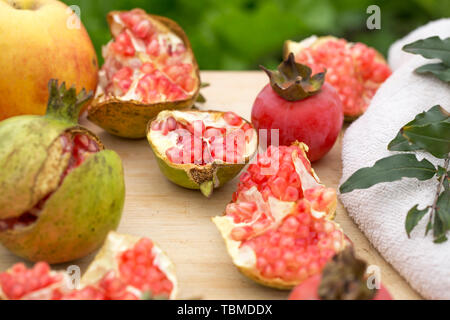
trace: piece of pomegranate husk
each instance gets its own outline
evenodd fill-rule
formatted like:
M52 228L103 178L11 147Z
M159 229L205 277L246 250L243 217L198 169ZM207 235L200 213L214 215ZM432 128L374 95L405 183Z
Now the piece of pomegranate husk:
M256 266L256 256L253 250L248 246L242 246L243 242L235 240L231 238L231 232L238 224L224 212L224 215L212 218L213 223L215 224L224 240L228 253L232 259L233 263L242 274L259 284L269 287L282 290L289 290L302 282L295 280L288 281L279 277L271 278L265 277ZM296 208L300 201L304 201L311 202L305 198L300 199L296 202L288 202L273 198L269 198L269 202L265 202L258 190L254 187L245 191L246 197L256 202L260 201L265 203L264 205L270 204L270 208L275 208L280 211L276 213L276 220L271 227L254 237L262 235L271 230L279 227L281 222L286 218L296 215ZM350 244L347 240L340 226L334 221L337 202L336 194L323 210L317 211L311 210L311 215L323 221L332 223L335 229L343 234L339 245L341 250ZM304 190L322 188L326 190L320 183L320 181L311 167L310 172L304 172L298 175L308 178L302 181L302 187ZM296 142L295 144L301 149L304 157L306 158L306 153L308 148L305 144Z
M335 41L340 40L333 36L322 36L318 37L314 35L299 42L288 40L285 41L283 47L283 56L286 60L288 58L290 53L294 53L295 55L301 51L307 48L314 48L318 47L324 43L330 41ZM366 110L360 110L360 113L356 114L350 114L344 111L344 118L346 122L351 122L357 119ZM375 60L377 62L385 65L389 65L382 54L376 51ZM347 44L348 47L352 47L355 43L349 42Z
M61 263L84 257L100 246L110 230L116 229L119 223L124 203L125 190L121 158L114 151L106 150L100 140L93 133L77 124L79 111L91 95L83 91L77 96L75 88L66 89L64 82L59 88L56 79L49 82L50 97L46 116L20 116L8 119L0 123L0 183L2 191L0 195L0 221L18 217L32 208L41 200L50 194L36 221L22 228L0 231L0 243L17 255L32 261L45 261L51 263ZM61 156L61 146L57 143L63 134L84 133L98 144L100 151L89 156L80 166L73 170L61 181L61 176L68 164L68 159Z
M258 143L255 144L255 149L247 153L248 156L244 158L245 163L223 163L213 162L205 165L187 164L178 164L170 162L167 158L165 154L161 154L157 149L154 143L150 137L150 133L153 122L149 122L147 129L147 138L154 154L161 171L170 181L184 188L195 190L200 190L205 197L210 197L214 189L222 186L232 179L237 176L251 159L256 152ZM166 119L171 115L171 111L163 111L158 116L155 121ZM203 113L224 114L224 112L216 111L206 111L190 110L189 113ZM258 139L256 132L253 135L254 139ZM244 119L245 123L250 123Z
M81 280L81 286L83 287L96 284L108 273L112 271L117 275L120 274L117 259L119 254L124 251L134 246L142 237L139 237L126 234L120 234L111 230L103 246L87 269ZM153 240L154 249L159 253L157 253L158 267L163 272L173 285L173 289L170 295L169 299L175 299L178 291L178 285L174 265L169 258ZM146 292L140 292L139 296L142 299L146 298ZM140 290L136 288L130 288L134 293Z
M95 98L93 102L88 109L88 119L102 128L111 134L121 137L133 139L140 139L146 137L146 131L147 123L158 115L162 110L174 110L191 108L197 100L201 88L200 71L189 40L183 29L174 21L168 18L162 16L147 14L148 19L157 21L167 27L181 39L192 56L192 62L197 80L197 88L188 99L175 101L147 104L137 100L124 101L118 98L112 97L104 101L100 101L100 97ZM124 11L113 11L108 14L107 19L112 32L113 16Z

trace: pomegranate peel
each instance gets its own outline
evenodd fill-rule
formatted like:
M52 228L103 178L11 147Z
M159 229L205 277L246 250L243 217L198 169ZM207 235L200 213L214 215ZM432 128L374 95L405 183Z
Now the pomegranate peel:
M162 173L172 182L185 188L199 190L207 197L211 196L214 189L223 185L236 176L250 160L256 151L258 142L257 135L251 124L235 114L215 111L162 111L154 121L148 124L147 137ZM166 128L168 121L170 128Z
M155 281L169 281L171 284L171 288L166 298L175 299L178 290L178 286L175 271L175 267L166 254L154 243L147 239L134 236L110 232L104 245L88 268L81 280L82 287L92 286L99 283L110 273L112 273L124 282L127 288L126 290L133 294L139 299L148 298L150 297L155 298L164 296L164 293L159 292L155 294L146 290L145 287L155 288L156 284L151 282L145 282L145 277L141 277L142 282L139 283L140 287L136 287L132 282L132 273L124 275L123 271L128 269L123 266L123 260L128 257L130 250L138 251L137 244L144 239L151 244L152 267L160 274L152 278ZM144 261L148 271L148 265L149 261ZM167 291L167 289L162 289L158 287L157 290L162 291ZM138 268L136 265L134 271L129 272L137 272Z
M59 87L57 81L51 81L49 103L46 116L21 116L8 119L0 123L0 164L2 168L0 175L0 183L4 186L0 198L0 242L15 254L33 261L46 261L50 263L61 263L82 257L98 248L110 230L114 229L118 226L124 202L124 186L122 164L117 154L112 151L106 150L100 140L91 132L77 124L79 110L90 97L84 91L77 96L74 88L66 89L64 84Z
M145 137L147 123L164 110L185 109L193 106L199 94L201 85L199 68L193 53L189 40L181 27L173 21L164 17L148 14L138 8L129 12L123 11L114 11L108 14L107 18L113 38L104 49L105 63L100 72L100 79L95 98L88 110L88 119L112 134L127 138L137 139ZM146 36L139 27L144 24L152 27ZM154 43L159 48L156 53L151 48ZM123 40L126 44L120 42L123 37L129 40ZM120 47L122 51L118 53L116 47ZM181 47L179 51L174 47Z
M297 62L307 64L316 72L327 70L326 81L335 87L343 103L345 119L350 122L355 119L365 112L380 85L391 75L391 71L386 61L382 55L374 49L361 43L353 43L331 36L320 37L312 36L300 42L296 42L289 40L284 43L284 55L287 59L290 53L293 53Z
M298 143L290 147L270 147L266 153L258 156L256 163L251 164L248 170L241 177L237 192L233 195L233 201L227 206L224 216L212 218L225 242L228 252L237 268L245 275L251 279L266 286L282 289L289 289L320 272L324 265L337 252L341 251L348 243L339 225L332 220L337 202L335 191L322 186L306 158L306 146ZM267 164L266 157L279 158L279 165L273 172L265 177L260 173ZM286 199L287 190L291 190L292 195ZM288 181L283 177L296 177Z

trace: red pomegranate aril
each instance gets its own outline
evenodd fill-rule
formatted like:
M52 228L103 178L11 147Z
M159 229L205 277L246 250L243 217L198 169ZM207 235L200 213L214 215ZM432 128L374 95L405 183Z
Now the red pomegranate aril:
M152 29L152 25L150 21L146 20L141 20L139 23L135 24L133 28L132 29L133 33L138 37L142 39L144 39L151 35Z
M76 145L82 148L87 149L89 146L90 141L88 137L86 135L78 134L79 135L75 135L74 140L75 145Z
M133 73L133 71L131 68L127 67L124 67L122 68L114 74L113 79L118 81L123 80L129 80Z
M179 164L183 163L183 159L182 150L181 150L176 147L172 147L166 151L166 155L170 162L174 163Z
M177 127L177 123L175 119L176 118L170 117L167 120L167 127L168 131L174 131Z
M157 39L152 39L148 45L147 44L146 52L151 56L158 56L160 52L160 47L159 43Z
M208 127L205 132L204 134L204 138L208 139L216 136L222 136L224 134L223 130L216 128L212 127Z
M162 123L158 121L154 121L156 122L153 122L151 129L152 130L157 131L161 131L162 127Z
M242 124L242 118L241 118L233 112L226 112L224 115L224 119L228 125L229 124L231 126L238 126Z
M206 129L205 126L204 122L201 120L194 120L192 123L193 133L195 137L197 137L202 138Z
M155 65L154 64L150 62L147 62L141 65L143 66L140 67L140 71L145 74L149 74L153 73L156 69Z

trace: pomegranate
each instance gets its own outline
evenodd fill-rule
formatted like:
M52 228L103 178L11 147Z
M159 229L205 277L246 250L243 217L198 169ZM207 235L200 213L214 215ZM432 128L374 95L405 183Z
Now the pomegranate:
M0 5L0 69L2 73L0 77L0 121L14 116L30 114L39 115L44 115L46 111L48 94L46 85L50 79L59 79L66 82L69 86L74 85L79 92L84 88L88 91L95 90L98 83L98 61L92 42L82 23L76 14L71 12L67 5L60 1L50 0L1 0Z
M0 121L0 183L2 190L0 197L0 243L17 255L33 261L46 261L50 263L60 263L83 257L99 247L109 231L118 227L124 202L124 184L122 164L117 154L112 151L105 150L100 140L91 132L77 124L79 110L92 95L82 91L77 97L75 88L66 89L64 82L59 88L57 80L51 80L49 86L50 94L46 116L20 116Z
M88 118L112 134L128 138L145 138L146 124L162 110L187 108L192 106L198 96L200 87L200 80L198 67L188 39L183 30L173 21L167 18L148 14L139 8L128 12L112 12L107 16L113 38L103 49L103 54L105 62L99 74L100 79L95 99L88 111Z
M173 264L162 250L150 239L131 236L111 232L108 236L107 241L83 276L81 281L83 288L61 297L61 299L77 299L81 297L91 299L102 296L102 300L126 300L149 299L174 299L177 293L177 281Z
M67 273L52 271L47 263L39 262L33 268L29 269L22 263L18 263L6 272L0 273L0 299L13 300L125 300L152 299L174 299L177 291L177 282L172 264L167 256L162 252L160 248L149 239L130 236L111 232L108 236L106 243L86 272L81 280L81 288L73 288L74 283Z
M252 125L233 112L203 111L162 111L148 127L148 140L153 150L161 170L169 180L183 187L191 189L199 189L207 197L211 196L213 189L221 186L233 178L240 172L256 151L258 143L257 134Z
M342 104L339 97L333 87L324 82L325 73L320 73L311 77L311 70L308 66L295 63L292 53L287 60L280 64L277 71L270 71L264 68L270 79L270 84L265 87L257 97L254 103L252 111L252 122L257 130L265 129L270 130L279 130L279 141L272 141L272 135L268 135L268 144L290 145L296 141L301 141L309 146L308 156L311 161L318 160L328 153L335 143L343 124Z
M348 247L337 255L325 266L321 275L318 274L308 279L293 290L289 297L289 300L393 300L387 289L382 284L380 289L370 289L368 285L366 273L367 263L356 258L352 247Z
M343 103L343 107L345 118L350 121L355 119L365 112L369 105L371 100L382 83L391 75L391 71L387 63L381 54L374 49L362 43L350 43L343 39L339 39L331 36L321 37L312 36L298 43L288 40L285 44L285 57L294 52L296 62L309 65L314 72L321 72L327 69L326 81L330 83L337 91Z
M233 201L226 208L224 217L214 217L213 221L221 232L234 263L242 273L261 284L282 289L288 289L319 273L331 258L348 244L339 225L332 220L336 206L336 194L334 190L326 188L320 184L306 156L306 145L296 144L289 147L285 146L276 147L270 146L265 154L258 155L257 161L251 164L246 172L241 175L237 191L233 196Z
M55 293L61 294L62 292L66 293L70 292L68 275L64 272L58 272L52 271L47 263L43 262L38 262L33 268L29 269L22 263L19 263L15 265L9 270L0 274L0 300L51 300Z

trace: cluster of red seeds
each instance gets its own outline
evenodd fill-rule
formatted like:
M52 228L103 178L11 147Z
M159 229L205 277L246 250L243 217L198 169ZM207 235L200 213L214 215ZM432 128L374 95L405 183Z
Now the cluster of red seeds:
M47 287L62 280L62 276L60 274L52 275L50 272L50 268L48 264L43 262L39 262L32 269L28 269L23 263L19 263L13 266L10 271L1 273L0 276L0 287L1 289L8 299L15 300L21 299L26 295Z
M257 162L250 165L247 171L241 175L238 189L233 195L234 202L238 199L238 195L244 191L256 186L260 192L266 202L270 195L282 201L296 201L303 197L302 183L294 165L293 158L293 154L296 154L303 163L307 170L311 171L311 166L304 153L298 146L284 146L276 147L270 146L265 154L258 155Z
M154 122L152 126L152 130L161 131L163 135L167 136L170 132L177 135L177 146L169 148L166 152L166 156L172 163L179 164L192 164L205 165L216 160L220 160L229 163L241 163L246 149L246 145L252 137L254 130L250 124L243 121L239 116L232 112L227 112L223 116L226 123L233 127L238 127L238 129L228 130L225 128L218 128L211 126L206 127L202 120L196 120L191 123L183 123L172 117L160 122Z
M115 275L114 271L110 271L100 280L98 284L92 285L87 286L82 289L78 290L74 290L66 294L62 294L56 290L53 294L53 300L139 300L139 298L134 294L128 291L126 282L122 279L116 276Z
M391 75L391 71L386 63L379 61L376 50L360 43L350 46L344 39L338 39L334 40L328 40L312 48L308 48L301 51L296 55L296 61L308 65L313 69L313 73L322 72L327 69L326 81L330 83L337 91L344 105L344 110L347 115L358 115L366 110L367 106L381 84Z
M226 207L226 215L233 218L234 223L239 224L231 232L230 236L233 240L242 242L240 247L249 246L254 252L257 259L256 267L264 278L270 279L279 278L287 282L299 282L314 274L319 273L328 260L343 247L344 236L341 230L335 224L323 216L316 217L311 210L325 212L335 199L335 191L320 186L303 191L301 182L293 162L293 155L297 155L306 169L312 174L311 166L302 148L295 146L269 147L266 153L258 156L256 163L252 164L242 176L237 191L233 197L233 202ZM270 196L283 201L295 202L293 211L280 221L276 221L272 212L264 212L268 207L253 201L247 201L246 191L254 187L258 188L266 204Z
M144 238L136 243L133 248L127 250L120 254L119 259L119 264L120 278L126 283L138 289L143 293L148 292L153 296L164 296L169 297L173 289L173 284L167 277L165 273L161 271L157 265L155 265L155 254L153 250L153 244L151 240Z
M255 252L257 259L257 269L260 270L262 276L269 278L280 278L286 281L301 281L312 275L319 273L325 265L342 247L344 236L342 232L336 229L335 224L325 219L317 219L311 213L311 209L307 201L301 200L297 205L295 213L286 217L278 228L269 230L263 234L253 238L244 242L243 245L251 247Z
M178 43L175 47L165 38L161 36L161 32L156 25L147 18L145 12L139 9L128 12L120 13L119 16L125 26L123 30L110 45L114 53L121 58L117 58L113 56L107 57L104 68L110 76L111 81L106 89L107 93L113 93L117 96L124 96L132 86L134 79L139 79L135 91L145 103L154 103L164 101L174 101L186 99L189 93L196 89L197 81L193 75L194 69L189 59L189 54L184 44ZM139 43L139 48L145 48L145 52L137 52L136 43ZM145 64L140 59L142 54L146 55Z
M70 153L71 155L68 165L61 176L60 183L61 185L65 177L73 170L81 165L89 155L98 152L100 148L96 141L92 139L88 136L83 134L77 134L74 136L71 134L65 134L60 137L60 141L63 147L63 153ZM32 224L36 221L45 205L46 202L52 194L50 193L43 198L31 209L17 217L0 220L0 232L7 230L21 227L25 227Z

